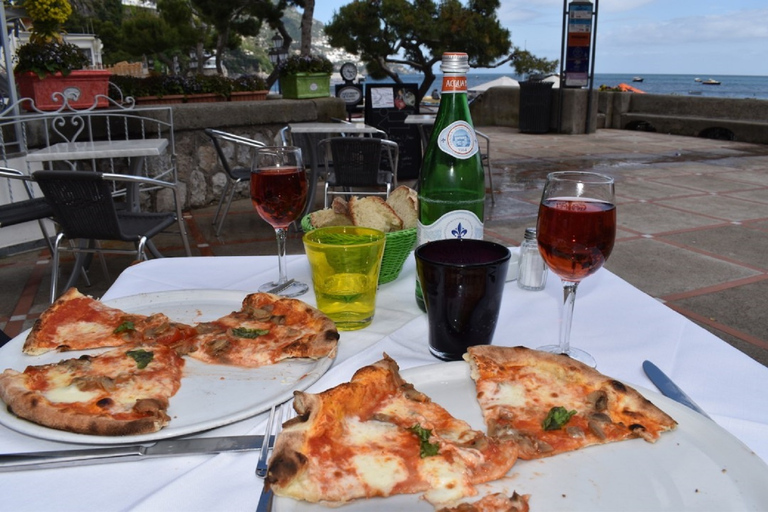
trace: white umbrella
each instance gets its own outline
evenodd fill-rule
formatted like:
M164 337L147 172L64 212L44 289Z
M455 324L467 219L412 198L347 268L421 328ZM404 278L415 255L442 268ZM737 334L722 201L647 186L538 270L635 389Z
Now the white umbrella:
M479 92L487 91L486 90L493 87L519 87L519 82L516 80L507 76L503 76L497 79L472 87L467 89L470 91Z

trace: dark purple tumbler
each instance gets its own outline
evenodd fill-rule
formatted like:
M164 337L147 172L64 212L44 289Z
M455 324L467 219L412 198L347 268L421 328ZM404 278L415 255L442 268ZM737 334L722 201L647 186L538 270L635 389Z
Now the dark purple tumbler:
M429 347L432 354L441 360L460 360L469 346L491 343L497 323L510 256L510 251L504 246L491 242L472 239L445 239L426 243L420 246L415 251L417 270L429 320Z

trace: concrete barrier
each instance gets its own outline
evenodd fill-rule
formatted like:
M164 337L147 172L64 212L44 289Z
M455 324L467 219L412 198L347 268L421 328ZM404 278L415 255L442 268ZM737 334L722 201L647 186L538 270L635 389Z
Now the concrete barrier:
M603 91L599 94L598 127L607 128L651 131L679 135L768 144L768 101L755 99L717 98L671 95L643 94Z

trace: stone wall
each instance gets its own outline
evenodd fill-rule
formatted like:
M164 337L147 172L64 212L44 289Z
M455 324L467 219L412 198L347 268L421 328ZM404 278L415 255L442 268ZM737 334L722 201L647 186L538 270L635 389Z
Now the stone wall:
M273 144L281 129L291 122L329 122L333 120L347 118L344 102L334 97L308 100L274 100L251 102L228 102L173 105L176 156L179 180L184 188L185 208L206 206L218 200L227 179L211 141L204 133L204 128L212 128L247 137L268 144ZM228 145L224 148L226 154L241 165L248 165L250 157L248 151ZM157 209L168 210L168 198L158 197ZM239 196L245 196L247 192L244 188L239 191Z

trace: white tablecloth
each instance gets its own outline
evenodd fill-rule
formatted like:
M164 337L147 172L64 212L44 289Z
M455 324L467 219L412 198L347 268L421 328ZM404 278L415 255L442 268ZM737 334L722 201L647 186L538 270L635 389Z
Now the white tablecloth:
M571 342L595 355L601 372L642 388L655 389L640 367L645 358L655 362L719 423L764 459L768 461L768 369L604 269L582 283L577 298ZM258 452L244 453L181 457L124 463L0 474L0 492L4 510L32 510L147 510L254 511L262 486L254 471ZM415 272L412 256L397 281L380 286L374 322L364 330L342 334L337 358L330 370L308 390L318 392L349 379L356 369L380 359L384 351L396 360L402 369L439 362L428 353L426 316L417 309L413 295ZM261 283L276 277L276 257L199 257L151 260L126 269L102 299L106 300L145 292L186 289L220 289L254 291ZM557 340L560 301L562 297L559 281L552 274L544 292L527 292L519 289L514 282L507 284L494 344L536 347ZM36 439L0 427L0 453L63 448L67 445ZM228 435L264 432L265 414L202 435ZM304 256L289 256L288 275L311 283L308 264ZM314 306L312 291L301 298Z

